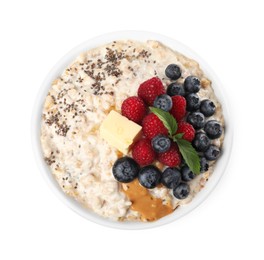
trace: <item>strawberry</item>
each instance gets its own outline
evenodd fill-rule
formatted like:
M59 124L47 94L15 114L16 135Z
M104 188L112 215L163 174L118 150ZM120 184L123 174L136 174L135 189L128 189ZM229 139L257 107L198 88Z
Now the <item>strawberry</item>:
M170 113L174 116L177 121L179 121L183 119L186 113L186 101L184 97L178 95L170 97L172 98L173 105L171 111L170 109Z
M179 122L178 125L177 133L181 133L185 134L181 137L184 139L190 142L194 139L195 135L195 130L192 125L186 122Z
M175 167L180 165L181 163L181 156L178 147L176 143L172 143L171 147L170 148L167 152L161 153L158 154L158 161L170 167Z
M142 83L141 84L138 89L138 95L148 106L152 106L155 99L158 95L165 94L165 89L161 81L158 77L154 77Z
M137 123L141 123L142 120L146 114L147 111L144 103L143 100L138 97L134 96L132 96L123 101L121 108L121 112L123 116L127 117L128 119L133 121Z
M142 166L150 164L155 160L156 155L153 149L152 148L150 140L144 138L142 139L141 139L134 144L132 148L132 156L137 163Z
M166 127L164 126L162 122L155 114L151 113L150 113L143 119L142 124L143 132L146 137L151 140L153 138L157 135L159 134L168 135L168 131Z

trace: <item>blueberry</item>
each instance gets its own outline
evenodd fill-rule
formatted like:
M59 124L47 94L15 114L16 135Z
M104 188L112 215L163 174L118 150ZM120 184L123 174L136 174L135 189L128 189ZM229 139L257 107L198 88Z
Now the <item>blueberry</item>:
M201 165L200 172L202 173L208 171L209 167L209 165L205 157L201 157L200 160L200 167Z
M191 112L194 111L198 110L200 106L200 100L198 95L194 93L191 93L186 96L187 108L186 106L187 111Z
M189 185L185 183L180 183L177 187L173 189L173 194L176 198L182 200L180 199L184 199L189 196L190 190Z
M168 65L165 71L166 76L172 80L176 80L181 77L181 70L179 66L175 64L172 64Z
M170 96L180 95L181 96L185 96L185 91L183 85L179 84L174 82L175 83L171 83L167 88L167 94Z
M130 182L136 178L139 172L139 166L132 158L128 157L121 157L123 158L119 158L114 164L112 170L113 175L116 180L120 182L126 183Z
M204 130L210 139L215 139L220 137L222 133L222 127L220 123L218 121L214 120L211 120L207 122L204 127Z
M169 139L170 138L164 135L160 134L156 136L151 140L151 142L152 146L155 152L160 153L168 151L171 145L171 140Z
M193 76L189 76L185 79L184 83L184 87L186 92L191 93L197 93L200 89L200 81L197 77Z
M200 111L204 114L204 116L208 117L213 115L215 112L216 107L215 106L214 102L208 99L201 101L200 107Z
M181 180L181 175L180 171L176 168L169 167L164 170L164 171L161 178L161 183L168 188L171 189L175 188L180 182Z
M209 147L210 143L210 141L208 137L205 133L200 132L196 134L194 140L192 142L193 147L199 152L204 152Z
M161 109L168 112L170 109L171 111L172 105L173 105L172 100L170 96L166 94L162 94L162 95L157 96L154 101L154 107Z
M153 165L149 165L144 167L139 171L138 178L139 181L142 186L149 189L155 188L160 182L161 176L161 172L158 168Z
M196 130L203 128L205 124L205 118L203 114L199 112L192 112L194 113L190 113L187 118L187 122L191 124Z
M191 171L187 165L186 165L182 167L181 170L181 176L182 180L187 182L190 181L195 178L195 174Z
M220 150L217 146L213 145L210 145L208 149L205 151L204 155L207 160L212 161L217 159L220 155Z

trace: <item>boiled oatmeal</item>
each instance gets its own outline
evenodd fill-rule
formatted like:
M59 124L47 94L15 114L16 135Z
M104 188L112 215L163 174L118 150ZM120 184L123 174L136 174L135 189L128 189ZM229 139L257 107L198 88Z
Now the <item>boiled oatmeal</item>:
M65 193L73 197L86 208L93 211L101 216L115 220L130 221L147 221L156 219L148 219L135 205L135 201L139 198L132 193L126 192L127 184L122 184L115 179L112 172L112 168L117 160L125 156L131 156L131 150L127 154L123 154L100 135L100 127L109 114L113 110L121 114L121 108L123 101L129 97L138 95L138 89L141 83L155 77L160 78L166 90L171 81L164 72L168 64L175 64L181 68L181 76L177 80L177 84L184 84L184 80L191 75L195 75L200 81L201 89L197 94L201 100L210 99L215 105L215 113L205 120L215 120L221 124L223 131L219 138L212 138L211 144L221 148L224 137L224 120L221 106L215 95L210 81L200 68L198 63L156 41L139 42L130 40L124 41L115 41L82 53L64 70L60 77L54 80L50 88L43 107L41 131L41 141L44 158L57 182ZM148 196L148 200L156 200L161 210L165 210L164 215L171 213L180 206L189 203L192 199L205 185L207 180L213 172L215 164L215 160L208 160L209 168L188 182L190 188L189 195L183 199L176 198L171 190L161 184L149 190L136 183L144 196ZM162 170L164 165L159 162L155 162L156 167ZM212 128L209 123L207 127L209 132ZM169 205L169 209L162 206Z

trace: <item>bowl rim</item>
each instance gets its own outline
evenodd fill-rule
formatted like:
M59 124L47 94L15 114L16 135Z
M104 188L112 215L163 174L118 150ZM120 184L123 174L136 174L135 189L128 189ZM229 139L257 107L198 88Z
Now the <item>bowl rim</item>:
M230 160L233 143L233 124L231 124L231 110L227 96L222 84L219 79L209 65L195 52L184 44L178 41L163 35L152 32L127 30L129 31L120 31L104 34L88 40L78 45L71 50L60 59L49 72L43 82L39 90L34 104L31 121L31 139L34 156L41 174L48 185L55 195L66 205L81 216L95 223L112 228L133 230L138 229L146 229L161 226L172 222L180 218L193 210L203 202L214 189L225 172ZM116 40L126 40L128 39L141 41L152 40L156 40L198 62L205 74L212 82L212 86L218 99L222 105L225 123L225 136L223 146L224 152L218 160L216 166L205 187L193 198L191 202L186 205L179 208L173 213L154 222L120 222L107 219L96 214L80 205L77 201L63 192L56 181L44 160L40 141L41 121L41 116L45 98L53 80L61 74L61 73L80 53L90 49L110 42Z

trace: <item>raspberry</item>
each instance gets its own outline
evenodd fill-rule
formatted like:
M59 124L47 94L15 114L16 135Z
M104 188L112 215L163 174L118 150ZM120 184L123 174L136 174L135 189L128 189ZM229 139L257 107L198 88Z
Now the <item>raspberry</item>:
M147 139L143 138L145 139L141 139L134 144L132 148L132 156L137 163L142 166L150 164L155 160L156 155L153 149L152 150L151 142Z
M140 85L138 89L138 95L148 106L152 106L155 99L158 95L165 94L165 89L161 81L158 77L154 77L146 81L141 84Z
M195 130L192 125L186 122L179 122L178 124L178 128L177 133L184 133L183 137L182 138L190 142L194 139L195 135Z
M168 151L163 153L159 153L158 156L158 160L165 165L169 166L170 167L175 167L180 165L181 163L181 156L178 147L176 143L173 143Z
M176 95L177 96L172 96L172 100L173 104L172 108L170 112L176 119L178 121L182 120L184 117L186 113L186 101L184 97Z
M155 114L151 113L144 118L142 123L143 131L144 135L149 139L151 139L155 137L155 136L159 134L168 135L168 131L165 127L162 122Z
M121 110L122 115L133 121L140 124L146 114L147 111L144 103L143 100L138 97L134 96L132 96L123 101L122 105Z

